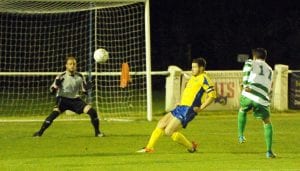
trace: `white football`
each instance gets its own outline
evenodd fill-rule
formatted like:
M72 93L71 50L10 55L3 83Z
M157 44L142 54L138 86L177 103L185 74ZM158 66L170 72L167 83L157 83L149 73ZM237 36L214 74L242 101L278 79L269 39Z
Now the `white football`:
M94 60L98 63L102 63L106 62L109 58L109 54L105 49L101 48L100 48L94 51Z

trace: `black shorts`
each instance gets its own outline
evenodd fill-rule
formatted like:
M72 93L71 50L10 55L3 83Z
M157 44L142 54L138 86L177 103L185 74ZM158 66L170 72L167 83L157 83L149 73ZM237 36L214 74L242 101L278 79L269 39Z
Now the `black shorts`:
M78 98L71 98L61 97L59 96L55 99L57 99L57 103L56 104L60 111L61 112L63 112L67 110L70 110L78 114L79 114L83 113L84 107L87 105L82 99Z

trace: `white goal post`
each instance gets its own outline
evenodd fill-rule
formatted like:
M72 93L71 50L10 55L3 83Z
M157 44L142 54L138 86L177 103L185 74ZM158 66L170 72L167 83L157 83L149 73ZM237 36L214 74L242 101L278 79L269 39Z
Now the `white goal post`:
M5 84L0 85L0 115L14 116L37 115L48 115L54 100L48 93L48 88L56 75L64 71L64 60L67 55L74 55L78 61L78 71L83 73L87 79L94 83L93 91L89 95L86 100L96 107L102 119L113 118L145 118L150 121L152 120L152 102L151 69L150 29L149 0L31 0L1 0L0 6L0 81ZM120 77L121 65L126 62L130 67L131 82L126 88L120 88ZM93 59L93 52L98 48L104 48L109 52L110 58L106 63L98 64Z
M214 103L207 108L207 110L213 110L211 111L220 110L238 110L239 106L239 99L241 90L242 76L242 71L235 70L233 71L207 71L215 85L216 90L218 96ZM190 74L190 71L182 71L179 67L175 66L170 66L168 70L170 74L166 79L166 87L165 110L170 111L180 102L181 94L189 78L184 75ZM273 85L271 97L271 108L278 111L284 111L288 109L288 66L279 64L280 65L275 65L273 80Z

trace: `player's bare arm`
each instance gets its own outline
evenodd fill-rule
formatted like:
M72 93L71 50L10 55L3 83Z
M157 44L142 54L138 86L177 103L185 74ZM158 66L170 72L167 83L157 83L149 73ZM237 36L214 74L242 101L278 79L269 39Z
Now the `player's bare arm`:
M203 110L213 102L214 102L215 98L213 97L208 97L204 103L199 107L195 107L193 108L196 113L197 113Z

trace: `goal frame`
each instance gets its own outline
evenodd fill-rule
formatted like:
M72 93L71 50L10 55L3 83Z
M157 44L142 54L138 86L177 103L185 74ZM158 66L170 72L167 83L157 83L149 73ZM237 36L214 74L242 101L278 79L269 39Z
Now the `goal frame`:
M150 0L72 0L68 1L64 0L12 0L3 0L0 3L1 7L5 6L5 3L18 2L74 2L78 3L82 2L86 3L90 2L91 3L102 3L108 2L114 4L108 7L118 6L122 6L118 4L140 3L138 2L144 3L144 17L145 37L145 44L146 72L141 72L129 73L135 75L146 75L146 100L147 112L146 110L147 115L145 116L148 121L152 121L152 89L151 66L151 50L150 17ZM0 72L0 76L48 76L57 75L57 72L43 72L45 73L37 72ZM88 80L90 76L105 75L103 74L114 75L120 75L120 73L99 73L90 71L81 72L85 75L88 75ZM17 10L19 11L13 11L16 13L30 13L27 11ZM89 8L88 10L91 10L91 14L93 12L93 8ZM92 54L93 50L90 48L90 55ZM0 12L9 12L10 8L5 11ZM74 12L71 10L67 10L67 12ZM42 13L38 11L34 13ZM94 9L100 9L98 7ZM102 7L105 8L107 7Z

